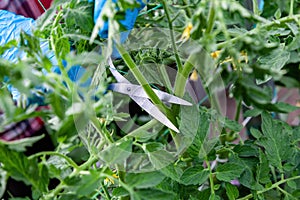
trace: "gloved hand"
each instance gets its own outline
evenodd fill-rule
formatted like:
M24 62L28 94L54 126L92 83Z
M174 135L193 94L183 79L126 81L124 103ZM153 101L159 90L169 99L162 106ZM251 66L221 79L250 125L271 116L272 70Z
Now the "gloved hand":
M15 39L19 39L21 31L23 31L29 34L31 33L31 29L35 26L35 22L33 19L24 17L24 16L14 14L14 13L4 10L0 10L0 45L4 45L9 41ZM25 53L20 51L17 47L15 47L8 50L2 55L0 57L6 59L10 61L15 62L19 59L23 59L25 57ZM48 42L42 39L40 43L41 44L41 48L44 54L47 55L51 62L55 65L56 61L53 52L49 50L48 46ZM20 92L15 88L8 84L8 89L11 93L14 101L18 100L20 97ZM35 102L39 102L42 100L37 97L29 101L33 103ZM9 77L5 80L5 81L9 81Z
M22 30L29 34L31 33L31 29L35 27L35 22L33 19L14 14L10 12L4 10L0 10L0 45L3 45L9 41L13 39L19 39L21 30ZM133 27L139 11L146 5L141 0L137 0L141 5L141 7L130 10L131 9L126 10L125 19L120 21L120 22L127 30L131 30ZM14 62L25 57L25 54L19 51L18 48L11 48L4 53L1 57ZM85 72L85 69L79 66L74 66L68 71L68 75L71 80L75 82L81 78ZM41 41L41 47L44 54L48 56L53 65L58 65L54 56L54 52L49 50L47 41ZM94 20L96 21L99 16L106 1L107 0L95 0L94 9ZM17 101L20 97L20 92L15 88L10 85L7 87L12 94L13 100ZM99 32L100 37L107 38L108 34L108 23L105 23ZM122 32L121 35L121 42L125 41L129 33L130 32ZM116 58L116 57L120 57L117 51L115 49L112 56ZM53 71L57 73L61 73L58 67L54 67ZM34 98L30 102L35 103ZM88 0L91 2L94 0Z
M19 40L21 31L28 33L26 34L31 34L31 29L35 28L35 22L33 19L24 17L25 16L17 15L8 11L0 10L0 45L3 45L9 41L15 39ZM57 62L55 57L54 52L49 49L49 44L45 39L40 41L42 51L44 55L45 55L49 58L53 65L52 71L56 73L60 74L60 69L56 66ZM13 62L15 62L19 59L23 59L25 57L25 53L21 51L16 47L15 47L6 51L0 58L3 58ZM85 71L81 66L74 66L67 72L71 81L75 82L79 80L83 75ZM44 100L42 96L34 95L34 94L28 99L28 103L31 104L35 103L39 105L44 105ZM10 92L14 101L17 101L21 96L19 91L11 85L9 84L7 88ZM44 88L40 87L35 89L45 93L46 91ZM66 62L63 62L64 66L67 66ZM9 82L9 76L5 81Z
M146 6L145 2L147 1L148 3L148 0L137 0L137 1L140 5L140 7L133 9L127 9L125 12L125 19L119 21L125 28L128 31L122 32L120 34L120 42L123 43L125 42L129 34L131 29L133 29L134 25L135 22L139 12L141 10ZM95 0L94 7L94 21L96 24L98 17L99 17L106 2L106 0ZM107 38L108 36L108 32L109 28L108 26L108 22L105 22L103 27L100 28L99 32L99 36L102 38ZM114 58L119 58L121 57L116 49L114 47L111 57ZM89 2L94 2L94 0L89 0ZM118 0L113 0L114 3L118 2L116 1Z
M130 10L132 9L127 9L125 13L125 19L121 20L120 19L120 23L127 29L125 30L131 30L133 27L139 12L141 10L145 7L145 0L137 0L141 7ZM94 8L94 22L96 23L97 20L101 13L104 6L106 2L106 0L95 0ZM100 27L99 36L102 38L107 38L108 36L108 25L107 21L101 29ZM93 2L94 0L89 0L89 2ZM114 3L118 1L117 0L113 0ZM125 37L121 38L124 39L124 38Z

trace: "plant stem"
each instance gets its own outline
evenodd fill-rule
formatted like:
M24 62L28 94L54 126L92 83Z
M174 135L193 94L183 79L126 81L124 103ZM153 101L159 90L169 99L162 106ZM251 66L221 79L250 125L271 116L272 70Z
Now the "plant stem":
M271 187L263 189L264 190L257 191L257 194L261 194L275 188L279 187L279 185L280 185L287 182L288 181L299 179L300 179L300 176L296 176L294 177L293 177L279 181L273 184ZM236 200L245 200L249 199L253 197L253 194L250 194L246 196L238 199Z
M111 200L111 197L106 187L103 183L102 180L100 183L105 195L108 200Z
M135 135L136 134L140 132L148 130L157 124L159 122L155 119L153 119L151 120L142 126L139 127L131 132L124 137L134 137Z
M177 133L172 130L170 130L170 135L171 133L172 138L174 141L177 152L179 152L180 148L180 142L179 138L176 137Z
M114 142L111 136L108 132L101 130L101 126L99 121L96 116L91 116L90 118L91 122L96 130L97 130L98 133L102 135L101 136L107 140L110 144Z
M205 157L205 162L207 166L207 169L210 171L209 178L210 185L211 195L215 193L214 188L213 174L210 164L209 159L208 161L207 157Z
M212 30L214 25L215 15L215 2L216 1L212 0L209 2L211 3L209 13L208 21L207 23L208 25L205 32L206 34L210 34Z
M275 188L277 189L281 192L287 196L289 196L294 197L292 195L280 187L278 186Z
M190 60L193 59L193 55L191 55L185 63L182 71L180 73L178 70L176 77L174 89L174 94L179 97L182 97L184 94L186 83L187 80L190 72L193 68L194 67Z
M42 156L49 155L57 156L65 159L74 169L79 170L79 166L70 158L69 157L57 152L47 151L43 151L45 152L40 152L32 155L27 158L30 159L31 159Z
M146 93L153 103L162 111L166 114L168 114L168 109L162 102L153 90L139 69L134 62L129 54L124 48L121 44L116 43L116 46L120 54L124 60L126 64L129 68L130 70L133 74L136 79L143 88Z
M239 99L238 101L235 117L235 121L237 121L238 123L240 115L241 111L242 103L242 99Z
M289 16L293 16L294 0L290 0L290 7Z
M168 74L164 65L160 65L158 66L160 73L161 73L164 84L167 88L167 90L170 94L172 91L172 86L170 80L168 76Z
M175 41L174 33L173 30L172 19L171 19L169 11L168 6L165 0L161 0L168 22L168 24L170 31L170 36L171 38L172 46L174 53L177 65L178 72L179 71L183 70L182 69L182 65L178 52Z
M95 163L98 159L97 157L92 155L93 156L90 156L88 160L81 165L79 167L80 170L83 170L88 168Z

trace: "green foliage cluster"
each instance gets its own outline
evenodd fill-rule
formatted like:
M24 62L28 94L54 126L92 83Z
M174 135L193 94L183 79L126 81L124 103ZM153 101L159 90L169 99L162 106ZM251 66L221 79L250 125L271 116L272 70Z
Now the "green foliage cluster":
M132 1L124 0L114 3L108 0L102 17L95 25L93 21L93 3L76 0L55 0L52 6L37 22L38 27L31 36L22 32L20 41L12 41L0 48L1 55L11 47L18 47L27 54L27 58L13 63L0 59L1 100L0 107L4 114L0 121L0 129L8 124L32 117L39 116L43 118L56 150L25 156L26 149L44 136L38 136L10 142L0 141L0 197L4 194L8 177L22 181L32 187L32 196L24 199L132 199L136 200L163 199L217 199L274 199L295 200L300 198L300 126L292 127L283 121L272 117L273 113L289 113L299 108L282 102L274 102L273 88L267 85L272 79L277 87L300 88L300 4L299 0L281 1L265 0L264 11L259 11L255 1L213 0L168 0L150 1L145 9L141 11L136 23L138 31L134 30L130 39L138 41L137 47L142 47L147 41L140 39L144 36L156 42L165 34L169 39L163 49L156 48L136 48L131 52L116 41L115 46L122 55L123 60L116 60L114 64L124 66L119 70L128 71L128 80L145 78L148 82L142 85L153 102L155 98L151 92L156 83L171 93L192 101L185 91L185 84L193 69L197 70L207 93L211 108L196 104L190 107L167 106L160 102L156 102L181 132L176 134L153 119L134 116L130 119L129 113L120 111L123 105L128 106L128 99L106 90L107 85L114 81L105 63L105 55L98 54L104 47L113 45L122 27L116 22L124 17L124 10L138 6ZM228 92L237 102L236 122L223 116L215 90L228 87ZM249 109L243 116L261 118L261 127L248 129L252 139L241 140L239 134L244 127L238 121L243 104ZM40 38L47 40L57 59L61 75L51 72L52 64L40 47ZM81 65L87 69L87 74L77 82L70 81L66 72L73 65ZM52 109L35 112L36 104L28 105L27 99L38 94ZM6 88L6 76L12 85L22 92L23 97L15 104ZM107 42L96 35L102 20L109 20L110 32ZM189 33L191 43L182 40L181 36L190 22L193 26ZM177 72L170 78L162 63ZM93 76L91 87L82 87L89 76ZM55 188L48 188L51 179L59 181ZM253 12L243 7L250 2L254 3ZM158 29L149 36L144 34L148 28ZM42 93L36 88L45 87L48 92ZM208 52L218 52L213 60ZM63 67L63 60L67 60L67 66ZM120 9L114 11L116 4ZM117 127L122 123L122 128Z

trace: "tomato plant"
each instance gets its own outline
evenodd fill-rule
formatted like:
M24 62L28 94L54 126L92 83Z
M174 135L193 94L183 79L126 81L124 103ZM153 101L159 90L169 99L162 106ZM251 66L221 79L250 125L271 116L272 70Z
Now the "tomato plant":
M140 13L127 41L120 43L120 32L125 31L118 21L124 19L124 12L137 6L134 1L107 1L102 16L93 22L93 2L74 0L54 1L51 7L37 22L37 29L30 35L22 32L20 41L11 41L0 48L1 55L9 48L18 46L27 55L26 59L10 62L0 58L1 98L0 107L4 114L0 121L1 129L9 123L40 115L44 120L55 149L27 155L25 150L44 136L39 136L8 142L0 141L0 197L4 194L8 177L21 181L31 186L32 195L23 199L217 199L300 199L299 140L300 136L299 119L299 95L291 103L284 102L290 94L282 91L293 91L294 97L299 94L300 46L300 2L296 0L284 1L266 1L261 11L256 0L177 0L151 0ZM107 86L115 81L109 70L106 58L117 49L121 57L114 60L114 64L127 79L146 88L149 97L179 129L179 133L172 131L140 109L128 98L107 90ZM155 97L151 88L156 88L193 102L193 106L166 105ZM35 104L28 105L27 100L33 90L42 96L50 109L35 112ZM47 41L56 58L61 74L52 72L53 63L40 46L40 39ZM68 69L78 64L86 69L86 74L73 83L68 76ZM4 81L8 75L10 83L20 91L24 97L13 103ZM100 38L97 33L104 21L109 21L108 39ZM46 88L47 92L41 93L35 90L40 87ZM293 122L286 120L290 115L294 115ZM91 85L84 86L91 76Z

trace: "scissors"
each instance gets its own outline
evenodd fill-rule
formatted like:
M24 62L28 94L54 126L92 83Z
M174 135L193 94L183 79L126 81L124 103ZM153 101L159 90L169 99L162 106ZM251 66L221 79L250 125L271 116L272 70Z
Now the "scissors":
M127 95L134 101L143 109L150 115L163 124L174 131L178 133L180 133L178 129L154 104L150 101L148 96L144 90L142 86L130 83L130 81L128 80L118 72L113 63L111 58L109 58L108 61L110 68L109 68L111 72L117 81L117 83L113 83L108 86L108 89L119 93ZM190 106L193 105L189 102L185 100L165 92L159 90L153 89L153 90L156 94L163 102L177 104L186 106Z

